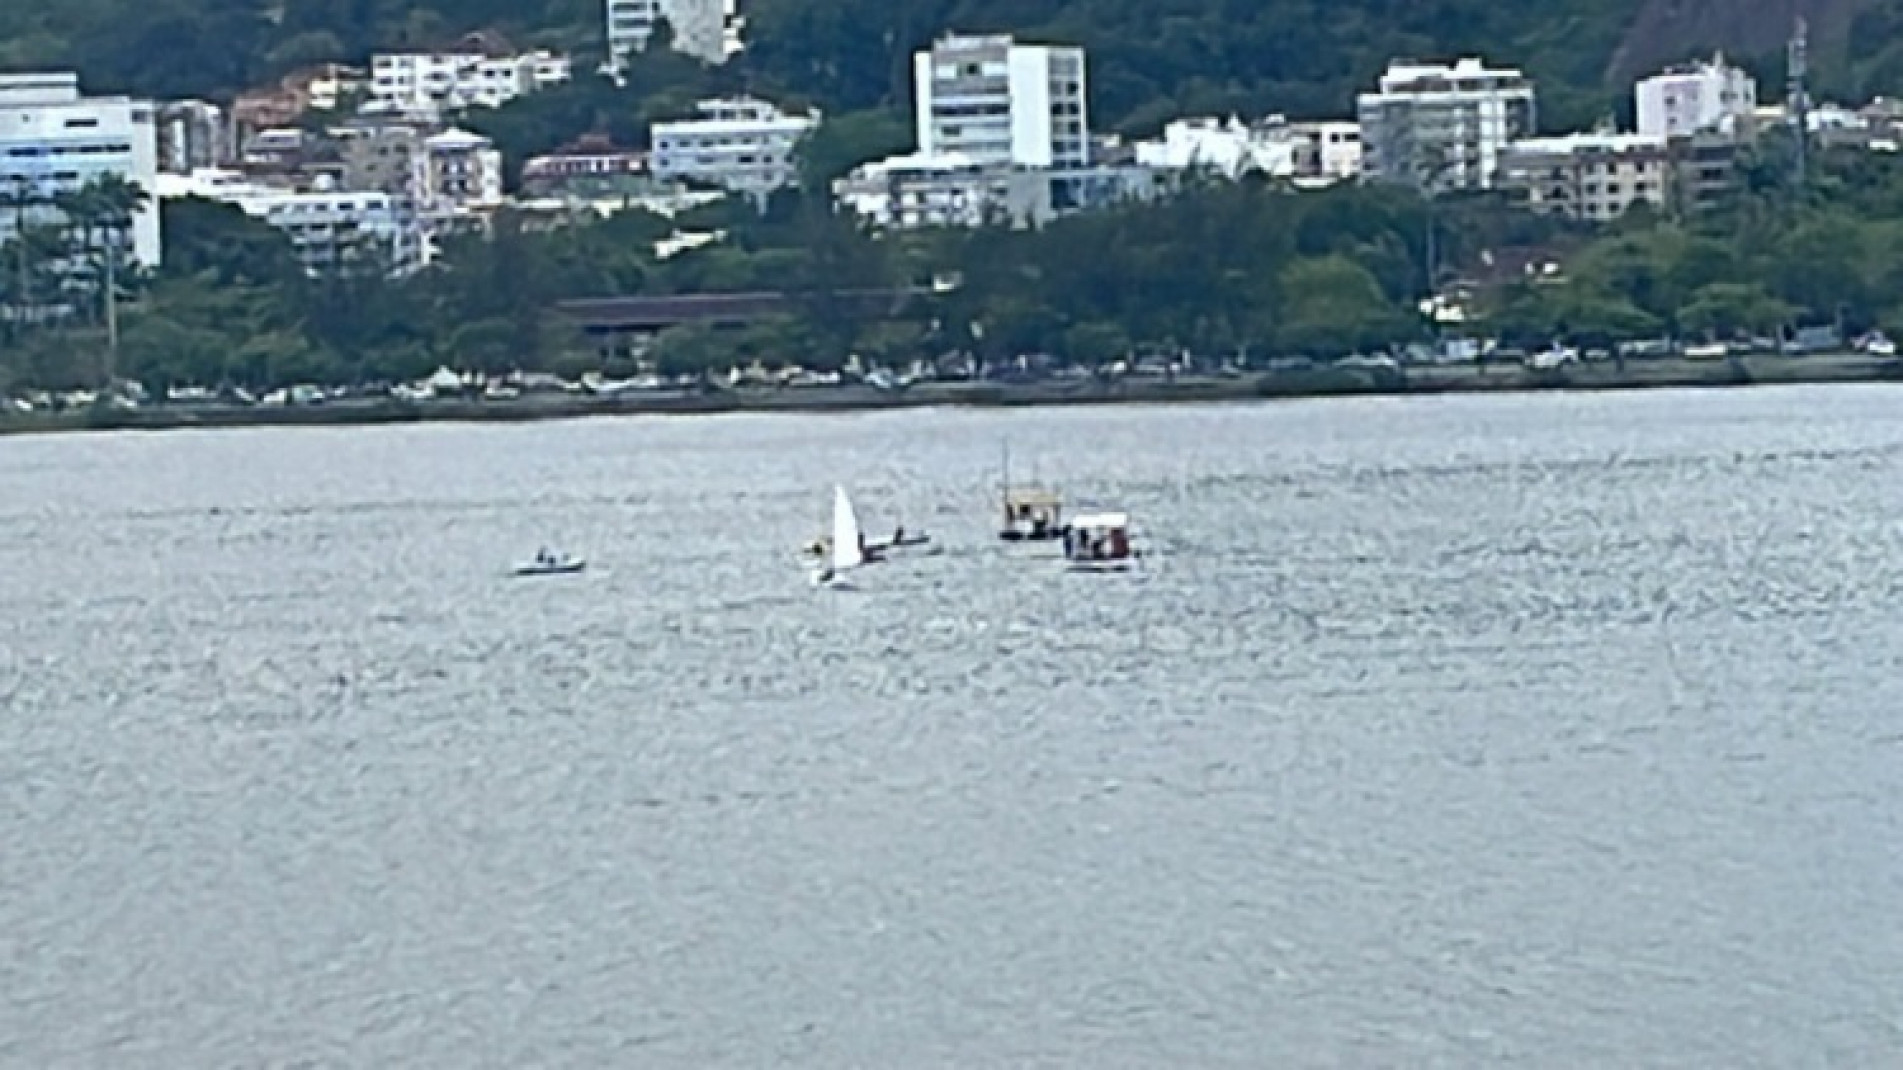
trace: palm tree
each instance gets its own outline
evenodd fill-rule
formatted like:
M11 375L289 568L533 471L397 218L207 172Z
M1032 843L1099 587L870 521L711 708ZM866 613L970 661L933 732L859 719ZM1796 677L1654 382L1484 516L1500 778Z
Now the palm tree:
M76 251L80 258L94 261L91 277L99 282L100 313L107 331L107 362L103 373L108 386L116 379L118 340L117 302L122 253L135 216L149 201L149 193L119 173L94 176L81 187L57 195L53 201L66 220L68 231L77 234Z

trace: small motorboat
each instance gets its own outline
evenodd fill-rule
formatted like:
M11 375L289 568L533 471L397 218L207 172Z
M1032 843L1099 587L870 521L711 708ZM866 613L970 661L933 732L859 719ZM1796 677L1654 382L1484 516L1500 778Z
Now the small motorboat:
M519 564L514 569L514 575L521 577L563 575L576 574L584 571L586 567L585 560L564 554L553 553L545 549L538 552L533 560Z
M1096 513L1077 517L1067 528L1064 537L1065 557L1069 571L1089 573L1110 573L1127 572L1134 568L1142 555L1132 546L1129 530L1129 517L1123 513Z

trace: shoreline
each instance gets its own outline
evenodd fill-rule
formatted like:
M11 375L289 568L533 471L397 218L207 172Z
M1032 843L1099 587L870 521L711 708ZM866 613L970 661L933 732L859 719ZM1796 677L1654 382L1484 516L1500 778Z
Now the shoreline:
M1137 405L1339 397L1745 387L1759 385L1903 382L1903 358L1838 353L1803 356L1759 355L1715 360L1659 359L1593 363L1543 371L1516 366L1432 365L1399 368L1337 367L1249 374L1231 378L1126 379L1116 382L926 383L895 390L858 386L635 393L612 396L534 395L500 400L456 399L410 402L387 399L344 400L309 406L161 405L132 409L0 414L0 435L202 428L348 426L433 422L526 422L620 415L699 415L758 412L819 413L934 407L1012 408L1075 405Z

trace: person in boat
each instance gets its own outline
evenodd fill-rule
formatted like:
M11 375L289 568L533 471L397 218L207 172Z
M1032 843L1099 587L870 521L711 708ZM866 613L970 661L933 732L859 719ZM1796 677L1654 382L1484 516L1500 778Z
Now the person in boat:
M905 530L902 524L896 527L892 542L893 547L905 545Z

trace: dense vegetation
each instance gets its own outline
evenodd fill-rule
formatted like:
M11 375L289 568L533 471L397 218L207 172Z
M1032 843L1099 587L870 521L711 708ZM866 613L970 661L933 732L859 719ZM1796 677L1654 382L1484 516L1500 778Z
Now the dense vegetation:
M1342 114L1390 56L1477 51L1527 65L1543 80L1556 121L1589 120L1607 105L1605 67L1640 0L1571 0L1559 5L1502 4L1475 0L985 0L751 0L745 5L755 46L738 73L763 89L808 96L833 113L900 105L908 92L907 52L948 28L1017 31L1028 36L1079 42L1092 49L1096 105L1103 127L1145 127L1179 112L1278 110L1307 115ZM72 65L94 85L158 96L223 95L311 60L360 60L375 48L437 43L469 29L494 26L515 38L600 55L600 0L304 0L269 4L256 0L66 0L54 5L6 5L0 12L0 66Z
M726 228L729 241L660 262L651 243L677 225L639 212L543 234L505 214L493 238L454 241L442 266L397 283L366 273L323 279L305 277L279 234L227 207L189 200L166 205L170 252L163 271L134 280L122 310L121 371L155 385L383 381L421 376L440 363L494 371L541 368L576 373L600 358L551 306L561 296L776 288L814 296L795 317L739 331L680 330L663 337L656 354L670 371L751 362L836 367L851 354L892 361L962 349L992 358L1047 351L1089 362L1184 348L1207 354L1334 356L1429 338L1415 305L1426 290L1426 236L1433 231L1443 277L1483 264L1485 251L1532 245L1565 252L1563 278L1535 283L1516 278L1482 291L1483 330L1529 346L1565 338L1585 345L1668 334L1688 338L1757 334L1839 319L1854 331L1880 325L1903 334L1903 162L1885 155L1834 156L1809 190L1793 190L1777 160L1754 166L1733 203L1678 221L1643 212L1604 232L1585 232L1486 198L1427 205L1401 190L1347 187L1307 194L1258 183L1203 185L1170 202L1069 218L1034 233L999 230L872 236L808 200L785 196L763 217L743 207L714 206L683 225ZM85 384L102 376L105 338L95 299L80 299L81 314L44 324L13 324L0 357L0 383ZM912 285L957 276L964 282L898 323L853 319L822 299L831 287Z

